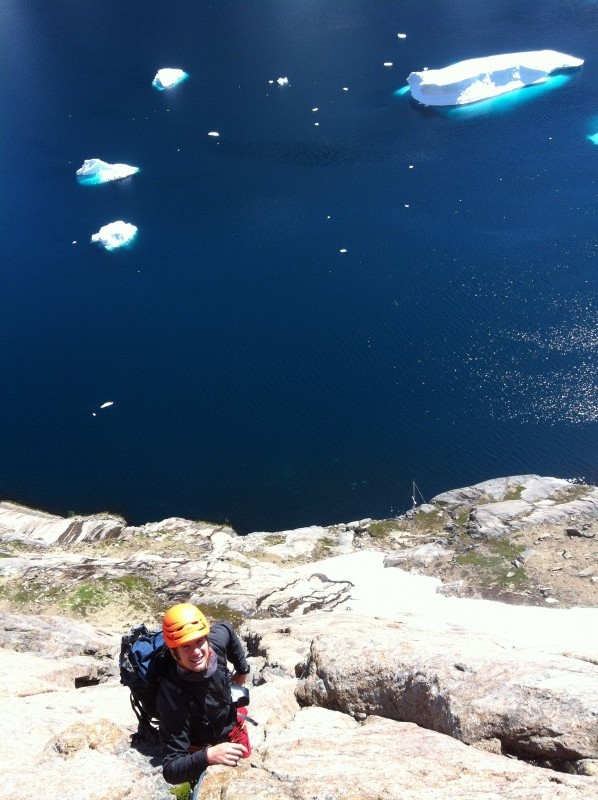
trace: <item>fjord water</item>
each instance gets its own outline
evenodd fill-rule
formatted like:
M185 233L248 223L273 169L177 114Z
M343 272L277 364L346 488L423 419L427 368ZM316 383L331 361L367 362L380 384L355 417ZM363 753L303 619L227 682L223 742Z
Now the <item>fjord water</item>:
M0 0L2 90L2 237L0 241L0 496L61 513L112 510L137 523L172 516L228 521L240 531L277 529L396 513L410 506L413 479L425 496L492 477L531 472L598 481L598 308L597 147L586 138L598 131L598 3L588 0L512 1L235 0L158 2L93 0ZM549 48L587 59L583 68L510 96L467 108L438 110L418 106L402 89L408 72L492 53ZM141 167L139 174L121 183L90 187L77 184L74 171L92 156ZM93 232L117 218L139 226L135 246L110 254L88 243ZM168 93L150 87L157 68L182 67L191 77Z

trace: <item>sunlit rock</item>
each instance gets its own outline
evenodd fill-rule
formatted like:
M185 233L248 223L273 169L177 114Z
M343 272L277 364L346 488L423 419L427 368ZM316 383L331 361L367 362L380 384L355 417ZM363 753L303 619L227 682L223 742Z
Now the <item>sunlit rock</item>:
M161 68L156 74L152 83L154 87L160 90L169 89L177 85L188 77L188 74L183 70L176 68Z
M110 251L131 244L136 235L138 230L135 225L120 220L108 224L100 228L99 232L92 235L91 241L98 243L106 249Z
M543 50L504 54L462 61L441 69L412 72L407 79L413 97L423 104L439 106L462 105L497 96L530 85L544 82L549 74L557 70L576 68L584 63L582 59L551 50Z
M121 163L111 164L97 158L86 159L83 164L76 172L77 179L82 184L91 185L100 184L112 181L124 179L138 172L140 168Z

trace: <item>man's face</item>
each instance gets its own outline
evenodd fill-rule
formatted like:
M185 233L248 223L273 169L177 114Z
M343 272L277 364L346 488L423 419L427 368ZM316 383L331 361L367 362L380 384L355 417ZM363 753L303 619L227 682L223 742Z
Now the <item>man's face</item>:
M196 672L201 672L207 669L208 665L210 648L207 636L203 637L184 645L180 646L177 650L178 661L183 668L189 671Z

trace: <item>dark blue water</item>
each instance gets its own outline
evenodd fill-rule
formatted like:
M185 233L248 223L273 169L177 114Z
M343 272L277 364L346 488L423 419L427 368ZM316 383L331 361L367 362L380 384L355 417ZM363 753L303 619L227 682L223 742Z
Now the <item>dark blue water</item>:
M390 515L410 506L413 479L425 496L500 475L533 472L598 481L598 149L586 137L598 131L598 4L589 0L421 0L417 3L365 0L236 0L169 2L86 0L0 0L2 210L0 248L0 495L58 512L118 511L134 523L175 515L231 522L240 532ZM400 91L410 71L494 53L549 47L587 59L583 69L493 103L457 110L424 109ZM119 185L78 186L75 170L89 157L138 165L142 172ZM132 249L108 253L89 245L89 237L107 222L121 218L140 227ZM155 71L164 66L182 67L191 77L169 93L150 87ZM288 87L268 83L288 75Z

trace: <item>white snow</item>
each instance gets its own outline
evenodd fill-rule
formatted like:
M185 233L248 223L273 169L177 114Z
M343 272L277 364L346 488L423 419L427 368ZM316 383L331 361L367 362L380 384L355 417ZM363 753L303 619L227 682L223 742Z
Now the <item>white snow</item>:
M135 225L119 220L103 226L98 232L92 235L91 241L96 242L103 246L106 250L113 250L130 244L136 235L138 230Z
M163 68L158 70L151 85L160 90L168 89L175 86L188 77L187 73L181 69L175 68Z
M431 630L445 630L455 626L503 638L520 647L534 646L550 651L562 652L570 650L591 659L598 659L598 638L590 633L598 627L598 608L580 608L562 609L509 605L494 601L444 596L438 592L442 582L436 578L412 574L395 567L384 567L384 554L372 551L362 551L309 564L304 568L312 574L317 571L325 575L331 580L346 580L353 584L348 598L341 608L360 614L398 621L411 619L414 615Z
M289 82L288 77L279 77L277 80L277 84L280 86L284 86L289 84Z
M99 184L126 178L138 172L140 168L120 163L110 164L98 158L91 158L84 161L82 166L76 171L76 175L80 183L90 184Z
M541 50L503 54L461 61L441 69L429 69L419 72L412 72L407 79L413 98L426 105L445 106L466 104L494 97L530 85L544 82L552 71L579 67L585 62L581 59L551 50Z

